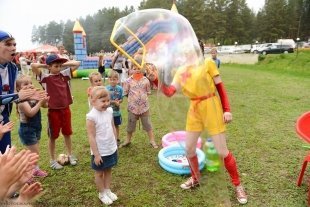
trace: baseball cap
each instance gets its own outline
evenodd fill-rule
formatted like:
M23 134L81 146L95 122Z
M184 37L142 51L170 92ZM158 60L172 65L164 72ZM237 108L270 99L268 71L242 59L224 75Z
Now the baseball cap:
M65 58L63 58L59 56L56 54L53 54L49 55L46 59L46 64L49 65L52 63L58 62L63 63L67 62L68 60Z
M0 30L0 42L6 40L10 39L14 39L14 37L9 33L2 30Z

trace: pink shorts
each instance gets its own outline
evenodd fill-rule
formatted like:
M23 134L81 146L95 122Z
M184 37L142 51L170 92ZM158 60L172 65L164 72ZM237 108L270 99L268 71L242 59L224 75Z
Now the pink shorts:
M68 107L64 109L48 109L48 134L50 138L56 139L59 137L60 131L61 129L61 131L64 136L68 136L72 135L71 116L71 112L69 107Z

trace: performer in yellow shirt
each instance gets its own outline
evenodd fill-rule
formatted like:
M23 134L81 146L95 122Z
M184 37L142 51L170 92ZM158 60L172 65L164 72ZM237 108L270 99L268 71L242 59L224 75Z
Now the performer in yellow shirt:
M243 204L247 203L247 196L241 184L235 158L227 148L225 131L226 131L225 124L232 121L232 115L230 111L230 107L226 91L218 70L215 64L211 59L207 59L201 66L190 67L178 69L174 77L171 86L164 85L160 86L162 91L166 96L171 97L179 89L181 89L183 94L191 99L189 110L187 111L186 130L186 148L187 158L190 165L191 173L191 177L179 187L186 189L190 189L199 185L200 175L198 160L196 153L196 146L199 136L206 129L211 136L217 151L222 158L225 166L231 178L231 180L236 189L236 196L239 203ZM217 90L219 97L215 94Z

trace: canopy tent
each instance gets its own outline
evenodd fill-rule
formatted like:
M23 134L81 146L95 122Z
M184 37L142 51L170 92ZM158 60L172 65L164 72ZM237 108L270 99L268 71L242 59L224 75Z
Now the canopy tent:
M57 53L58 52L58 48L54 46L46 44L44 45L42 45L36 48L25 51L23 52L27 52L32 53L32 52L39 53L48 53L53 52Z

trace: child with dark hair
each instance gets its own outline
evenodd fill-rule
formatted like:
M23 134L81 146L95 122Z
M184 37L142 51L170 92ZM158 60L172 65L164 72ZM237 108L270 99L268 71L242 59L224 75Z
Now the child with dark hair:
M101 75L103 77L103 81L105 84L105 64L104 55L102 54L99 55L98 66L98 71Z
M76 70L79 66L81 62L72 60L70 61L55 54L50 54L46 59L46 64L35 63L31 64L32 69L34 73L39 77L40 82L45 89L48 94L49 98L48 105L48 120L49 150L51 160L50 165L52 169L62 169L63 167L56 161L55 148L55 142L59 135L61 131L64 136L68 155L70 164L75 165L77 164L77 160L72 154L72 148L71 137L72 133L71 118L71 113L70 106L73 102L69 82L70 81L72 72ZM47 68L50 73L45 75L41 70L43 68Z

